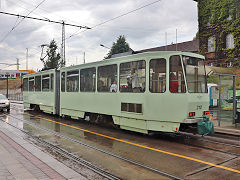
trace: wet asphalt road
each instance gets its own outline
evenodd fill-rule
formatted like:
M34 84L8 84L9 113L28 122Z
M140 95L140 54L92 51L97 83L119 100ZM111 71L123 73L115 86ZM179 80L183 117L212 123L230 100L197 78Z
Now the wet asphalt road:
M123 179L170 179L167 177L110 156L62 138L56 136L42 130L36 128L28 124L23 122L23 120L31 122L62 134L85 143L113 153L165 172L184 179L240 179L240 163L240 159L238 156L199 147L191 146L185 143L179 142L175 136L158 135L153 137L127 131L112 129L95 125L93 125L83 121L59 118L48 114L32 112L24 112L22 104L11 104L11 109L10 114L7 114L1 117L5 121L25 130L35 136L40 137L50 143L58 146L96 165ZM94 132L106 135L114 138L111 139L97 135L91 132ZM207 164L207 163L211 163L214 165L220 165L227 168L214 167ZM226 169L229 168L234 169L239 171L239 172L234 172ZM240 154L240 150L234 150L234 153ZM90 131L90 132L85 132L79 129L79 128ZM117 139L123 140L130 143L121 142ZM60 122L61 124L56 123L52 121ZM214 148L221 148L221 145ZM204 145L202 141L200 145ZM227 148L223 147L223 151ZM156 151L156 149L161 151Z

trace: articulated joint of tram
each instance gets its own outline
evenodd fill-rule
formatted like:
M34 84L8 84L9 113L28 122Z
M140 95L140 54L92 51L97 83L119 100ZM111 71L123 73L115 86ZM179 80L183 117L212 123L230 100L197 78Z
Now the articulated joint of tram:
M183 123L182 123L180 128L184 129L185 130L189 128L190 129L195 129L195 134L196 132L196 130L198 134L203 135L209 135L214 134L214 127L213 122L209 121L209 116L207 115L202 116L204 117L188 118L184 119Z

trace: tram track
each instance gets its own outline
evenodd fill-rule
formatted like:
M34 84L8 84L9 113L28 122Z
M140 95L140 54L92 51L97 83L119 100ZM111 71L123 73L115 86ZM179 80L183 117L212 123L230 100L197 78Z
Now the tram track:
M62 134L46 128L40 126L34 123L16 117L9 114L6 114L6 115L24 122L25 123L36 128L52 134L54 135L70 141L78 144L87 148L92 149L97 151L108 155L121 160L132 164L145 169L173 179L180 179L178 180L184 179L168 173L151 167L143 164L139 162L123 157L108 151L99 148L85 143L81 141L71 138ZM81 159L74 155L69 153L66 151L58 147L47 142L40 138L33 136L29 133L10 124L12 126L20 130L41 144L45 145L50 149L54 151L59 153L65 157L78 163L109 179L121 179L117 177L103 170L102 170L86 161ZM32 116L36 119L40 117ZM3 122L5 120L0 117Z
M184 143L184 145L185 145L201 149L206 149L206 150L218 152L226 154L227 154L235 157L228 159L225 161L220 162L215 165L211 165L205 168L202 168L206 170L214 167L218 167L225 163L233 160L239 157L240 155L240 154L228 152L226 151L222 151L217 149L209 148L201 146L193 145ZM46 118L42 117L39 118L45 119L47 120ZM175 142L179 143L176 141L175 141ZM37 116L32 116L35 117ZM183 144L182 142L181 144Z
M231 158L225 161L220 162L215 165L211 165L207 167L203 168L204 169L206 170L214 167L218 167L227 162L235 159L239 157L240 155L239 153L233 153L214 148L205 147L205 144L204 146L186 143L184 142L178 142L179 139L175 137L176 138L172 138L173 142L184 144L184 145L193 147L201 149L206 149L206 150L218 152L234 156L234 157ZM211 139L216 137L208 136L202 136L190 134L186 133L187 134L182 135L182 137L185 136L185 139L189 139L190 138L194 143L197 140L204 142L208 142L210 143L219 145L224 146L222 145L229 147L239 149L240 147L237 145L236 145L229 143L218 142L218 141ZM34 115L29 114L35 119L41 119L49 121L45 118L41 116L34 114L36 115L32 114ZM55 121L49 120L51 123L51 121L53 122ZM160 137L165 140L167 139ZM177 178L172 178L175 179L179 179ZM176 136L180 136L179 134ZM60 124L62 124L63 123L58 123ZM57 123L59 122L55 122ZM71 127L70 125L69 127Z
M235 142L235 144L231 143L222 142L219 138L212 137L208 137L206 138L201 136L201 137L187 133L183 133L180 135L182 135L184 139L182 143L181 141L180 143L190 146L204 149L211 150L217 152L223 153L235 156L240 157L240 146L236 144L240 142ZM221 147L221 149L219 149L210 147L206 147L208 143L208 145L210 144L218 146L222 146ZM223 146L226 148L232 148L228 151L220 150L223 149L224 149ZM206 144L200 145L195 143L198 142L203 142ZM229 152L231 151L238 151L239 153ZM189 141L191 140L192 142Z
M102 176L105 178L112 180L119 180L122 179L104 170L99 168L88 162L70 153L65 150L45 141L42 139L38 137L32 135L28 132L9 123L7 123L11 126L19 130L34 140L39 144L47 148L61 156L85 167ZM29 123L25 121L23 122L27 124L39 129L44 130L44 128L40 128L36 125L33 124L35 123ZM3 114L0 118L1 121L5 122L5 121L2 117L5 115L13 117L22 121L24 120L17 118L9 114ZM47 131L50 132L50 131L51 130Z

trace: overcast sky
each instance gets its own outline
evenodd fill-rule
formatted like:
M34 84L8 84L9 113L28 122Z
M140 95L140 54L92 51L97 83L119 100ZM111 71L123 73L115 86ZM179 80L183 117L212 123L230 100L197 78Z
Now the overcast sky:
M83 64L83 51L86 55L86 62L101 61L108 52L108 49L101 47L100 44L110 47L119 35L125 35L127 41L133 50L138 50L165 45L165 34L167 31L167 39L168 45L176 41L176 28L178 31L178 42L182 42L192 40L196 33L198 28L197 15L197 3L192 0L163 0L156 3L117 19L96 27L90 30L81 30L75 27L66 27L66 65ZM20 69L26 69L26 48L29 48L29 69L39 70L44 66L40 60L41 51L40 44L48 44L54 38L57 42L59 48L61 45L61 25L27 19L24 19L6 38L6 34L22 19L17 17L0 14L0 63L16 63L16 58L20 58ZM68 23L91 27L148 4L157 0L59 0L46 0L36 9L29 16L41 18L46 18L56 21L64 21ZM42 0L0 0L0 11L24 15L26 15L36 7ZM0 65L0 69L16 69L16 66L7 67L6 65ZM73 33L78 35L71 36Z

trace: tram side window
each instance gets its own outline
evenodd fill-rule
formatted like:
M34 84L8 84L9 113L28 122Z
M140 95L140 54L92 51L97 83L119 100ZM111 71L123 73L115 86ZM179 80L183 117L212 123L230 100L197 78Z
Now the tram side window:
M28 91L28 78L24 78L23 81L23 91Z
M42 75L42 91L49 91L50 85L50 79L49 74L45 75Z
M140 60L138 61L134 61L120 64L120 92L126 92L141 93L145 92L145 88L146 84L145 80L146 78L146 63L144 60Z
M181 61L181 60L180 56L176 55L178 56L171 56L170 59L170 64L169 81L169 91L172 93L186 93L186 89L184 77Z
M152 59L150 62L150 81L149 88L150 92L155 93L164 93L166 90L166 59L160 58L162 59Z
M61 92L65 92L65 72L62 72L61 75Z
M98 67L98 83L97 81L98 86L97 88L98 92L117 92L117 66L116 64L114 65L110 65Z
M79 90L79 70L74 70L72 71L68 71L67 74L67 79L66 84L67 92L78 92Z
M50 88L50 91L53 91L54 87L54 74L53 73L49 76L51 77L51 81L50 86L51 84Z
M204 63L204 59L200 59L193 57L183 56L184 67L185 69L186 77L188 88L188 92L193 93L207 93L207 87L205 67Z
M89 68L80 70L80 91L83 92L95 92L96 86L96 69L95 67L93 68Z
M35 79L35 91L41 91L41 76L36 76Z
M34 77L30 77L29 80L29 91L34 91Z

